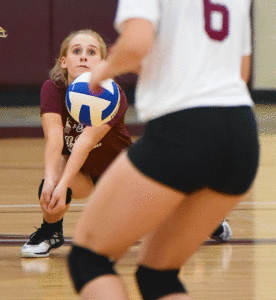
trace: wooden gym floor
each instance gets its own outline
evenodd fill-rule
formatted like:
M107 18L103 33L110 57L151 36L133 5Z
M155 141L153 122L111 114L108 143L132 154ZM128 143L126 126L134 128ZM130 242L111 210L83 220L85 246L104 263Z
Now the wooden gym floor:
M260 166L254 186L241 202L227 217L233 231L233 236L230 242L222 244L208 241L194 254L186 265L182 268L181 275L193 299L198 300L214 299L219 300L276 300L276 134L275 117L276 109L272 106L257 105L255 110L258 118L261 148ZM64 221L64 233L66 237L66 245L56 250L52 251L50 257L38 259L21 259L20 254L21 247L31 233L35 231L34 226L39 227L41 222L41 213L37 197L37 188L43 176L44 139L40 138L0 139L0 299L4 300L19 299L72 300L78 298L75 294L68 276L66 264L66 258L71 240L72 231L82 209L84 202L75 201L65 216ZM129 289L131 300L139 300L133 276L139 245L132 247L116 268L126 282Z

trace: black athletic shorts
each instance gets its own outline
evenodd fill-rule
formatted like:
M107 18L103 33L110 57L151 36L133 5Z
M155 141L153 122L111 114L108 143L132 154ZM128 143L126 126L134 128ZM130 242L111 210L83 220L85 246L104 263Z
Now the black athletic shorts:
M259 159L259 147L256 120L251 107L246 106L238 107L207 107L193 108L169 114L148 122L143 135L128 151L128 156L133 164L143 173L153 179L170 187L185 193L191 193L205 187L227 194L238 195L245 193L249 188L255 177Z

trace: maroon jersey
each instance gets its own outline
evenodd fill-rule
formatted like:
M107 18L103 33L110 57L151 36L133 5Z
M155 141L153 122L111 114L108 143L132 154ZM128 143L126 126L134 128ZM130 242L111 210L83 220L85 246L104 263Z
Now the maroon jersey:
M112 127L109 131L90 152L81 170L83 172L91 175L92 179L99 177L120 152L123 149L129 147L132 143L130 136L126 128L125 120L125 116L127 109L127 101L124 93L119 86L120 94L120 106L116 115L107 124ZM40 107L41 115L45 113L56 113L61 115L64 131L64 146L61 154L70 155L76 140L85 128L85 126L75 121L70 115L66 107L65 100L67 87L57 87L51 80L47 80L43 85L41 91L41 105Z

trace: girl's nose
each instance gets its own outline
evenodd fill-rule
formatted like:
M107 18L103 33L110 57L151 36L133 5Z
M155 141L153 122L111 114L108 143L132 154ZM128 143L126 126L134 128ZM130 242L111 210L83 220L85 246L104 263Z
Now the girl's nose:
M81 56L80 60L83 61L87 61L87 58L85 56Z

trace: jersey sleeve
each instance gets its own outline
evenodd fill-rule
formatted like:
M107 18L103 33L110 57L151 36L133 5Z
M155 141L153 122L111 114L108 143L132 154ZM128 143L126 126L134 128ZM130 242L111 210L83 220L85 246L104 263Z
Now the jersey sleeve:
M51 80L47 80L43 85L41 89L40 98L41 98L40 109L40 113L41 115L45 113L53 113L62 114L62 106L64 100L65 102L65 99L63 99L64 93L62 93L61 89L56 86L55 85Z
M156 29L159 21L160 15L159 1L155 0L119 0L116 13L114 24L114 28L119 32L121 32L123 22L129 19L134 18L142 18L147 20L151 22Z
M124 116L125 116L128 106L127 100L125 94L121 88L121 87L117 86L119 87L120 95L120 105L117 113L107 124L112 127L115 124Z
M246 20L245 19L245 24L243 34L242 44L243 50L243 54L244 56L249 55L252 53L251 36L251 23L250 16L248 13Z

